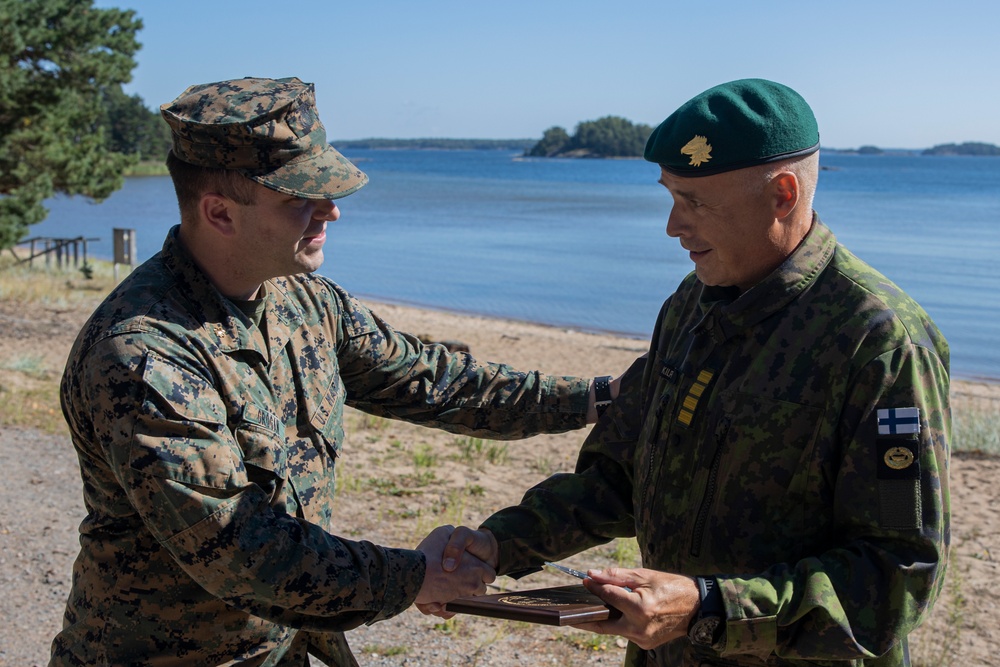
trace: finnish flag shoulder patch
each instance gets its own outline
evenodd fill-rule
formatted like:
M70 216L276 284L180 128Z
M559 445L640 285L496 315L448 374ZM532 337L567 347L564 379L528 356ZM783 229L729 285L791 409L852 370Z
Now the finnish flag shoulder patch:
M877 409L878 435L920 434L920 422L919 407L902 407L898 408Z

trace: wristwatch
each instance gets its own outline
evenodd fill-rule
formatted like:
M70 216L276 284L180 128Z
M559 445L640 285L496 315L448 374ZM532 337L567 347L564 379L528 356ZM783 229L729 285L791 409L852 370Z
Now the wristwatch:
M595 406L598 416L602 416L612 401L610 385L612 380L612 376L600 376L593 379L595 394Z
M725 633L726 612L718 584L714 577L699 577L695 578L699 589L700 607L688 630L688 637L694 645L707 648L721 644Z

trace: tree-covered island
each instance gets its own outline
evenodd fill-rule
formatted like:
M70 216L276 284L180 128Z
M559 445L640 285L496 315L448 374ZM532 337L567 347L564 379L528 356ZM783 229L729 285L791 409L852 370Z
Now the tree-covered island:
M925 149L885 149L870 145L866 145L859 148L842 149L823 147L823 151L831 153L866 155L897 155L950 156L1000 156L1000 147L993 144L981 142L967 142L960 144L941 144Z
M931 148L923 150L921 155L960 155L983 156L1000 156L1000 147L993 144L978 142L967 142L960 144L949 143L937 145Z
M606 158L641 157L647 140L654 128L643 124L634 124L625 118L614 116L607 116L594 121L586 121L578 124L575 132L571 137L563 127L554 126L545 131L542 138L524 155L535 157L583 157Z

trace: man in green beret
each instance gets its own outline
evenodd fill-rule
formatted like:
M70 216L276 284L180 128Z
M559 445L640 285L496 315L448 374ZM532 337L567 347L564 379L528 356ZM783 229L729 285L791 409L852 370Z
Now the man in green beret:
M344 406L478 437L511 438L578 428L597 418L591 380L521 372L400 333L332 281L312 274L322 263L328 224L341 216L335 201L364 187L367 177L329 144L315 105L313 86L296 79L247 78L194 86L160 109L174 136L168 165L178 198L181 222L170 231L161 251L137 269L106 298L84 327L69 356L61 388L62 407L80 460L86 509L63 628L53 642L50 665L232 665L307 666L310 654L331 665L355 665L343 631L394 616L415 602L430 603L485 590L494 570L472 556L460 557L453 571L443 571L441 554L452 527L437 528L416 549L392 548L336 536L335 467L344 455Z
M444 556L453 559L466 547L505 574L516 576L617 537L637 537L643 568L591 571L584 585L623 613L619 619L579 627L629 638L629 665L909 665L907 635L925 619L943 584L949 539L948 467L950 431L948 345L925 312L894 284L841 246L811 208L819 171L819 137L813 112L797 92L774 82L750 78L705 90L668 117L649 137L644 158L661 166L660 182L674 199L666 231L687 249L696 268L663 304L648 352L622 378L621 393L584 442L574 474L555 475L527 492L520 505L495 513L476 531L456 529ZM441 605L422 605L424 612L442 613Z

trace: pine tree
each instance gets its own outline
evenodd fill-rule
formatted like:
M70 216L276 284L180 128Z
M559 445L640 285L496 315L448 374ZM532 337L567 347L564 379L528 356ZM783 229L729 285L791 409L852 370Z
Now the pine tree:
M135 35L143 26L131 10L93 8L92 0L0 0L0 249L11 246L24 236L30 226L43 220L47 214L42 201L56 193L84 195L100 201L122 186L122 171L138 158L111 150L105 134L103 93L129 81L135 65L134 55L140 47Z

